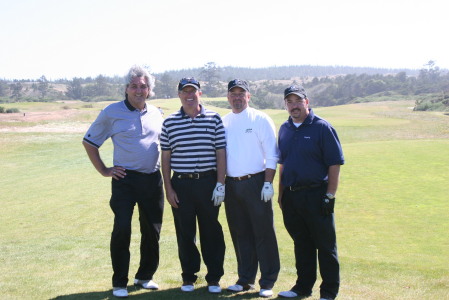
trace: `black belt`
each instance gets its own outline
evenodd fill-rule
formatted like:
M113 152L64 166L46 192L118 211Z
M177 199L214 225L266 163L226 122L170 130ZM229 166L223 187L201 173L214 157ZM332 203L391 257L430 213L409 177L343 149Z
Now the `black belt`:
M250 174L238 177L232 177L228 176L225 178L228 178L235 181L240 181L245 180L250 178L264 173L266 171L264 171L254 174Z
M174 172L174 174L173 176L179 179L198 179L204 177L211 176L216 174L216 171L214 170L209 170L209 171L193 173L182 173Z
M159 171L156 171L152 173L145 173L133 170L129 170L127 169L126 168L125 173L130 174L145 175L153 175L157 173Z
M290 186L288 187L290 191L297 191L311 189L321 187L328 183L325 181L323 182L318 184L304 185L296 185Z

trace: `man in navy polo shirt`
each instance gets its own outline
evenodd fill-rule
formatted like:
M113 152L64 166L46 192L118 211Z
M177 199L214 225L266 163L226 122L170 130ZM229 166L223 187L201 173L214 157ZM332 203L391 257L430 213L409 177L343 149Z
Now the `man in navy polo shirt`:
M135 204L138 204L141 235L140 253L141 257L139 268L135 276L134 284L147 289L158 289L158 285L152 279L159 263L159 240L162 222L164 199L162 184L162 179L159 169L159 140L163 119L160 112L156 107L146 104L146 99L153 95L153 91L155 79L143 67L135 66L129 70L125 93L125 100L110 105L103 109L88 130L83 140L83 144L90 160L98 172L105 177L112 177L112 193L110 201L110 206L114 214L114 225L111 237L110 248L113 271L112 283L114 296L123 298L128 296L127 286L130 256L131 221ZM107 167L100 156L99 148L108 138L112 139L114 148L113 159L114 167Z
M167 117L163 123L161 139L162 159L162 170L167 199L172 207L178 244L178 252L182 270L183 283L180 289L184 292L193 292L197 278L196 274L200 269L201 257L196 245L196 225L198 221L201 246L201 251L207 270L206 278L209 293L221 293L219 282L224 273L223 267L225 250L224 236L221 225L218 220L220 207L225 195L226 149L225 131L219 114L206 108L200 104L201 91L199 82L194 78L182 78L178 85L178 93L182 106L180 110Z
M328 122L316 115L309 106L309 100L303 87L294 85L284 91L285 105L290 116L287 121L282 124L279 131L278 144L280 152L279 167L280 176L278 201L283 212L284 224L294 242L297 273L298 278L295 285L288 291L279 292L279 296L289 298L298 297L307 297L311 295L313 286L317 278L317 253L321 276L323 280L320 286L320 300L326 300L335 299L338 293L340 282L334 216L335 195L337 190L339 180L340 166L344 164L344 158L341 146L336 131Z

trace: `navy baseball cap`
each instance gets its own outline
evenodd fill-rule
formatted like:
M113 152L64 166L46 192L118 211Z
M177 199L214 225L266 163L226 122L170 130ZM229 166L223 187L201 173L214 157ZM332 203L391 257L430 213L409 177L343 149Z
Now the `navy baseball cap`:
M228 83L228 91L235 87L239 87L243 89L248 92L249 92L249 86L247 82L248 81L238 79L234 79Z
M189 77L191 78L182 78L179 83L178 86L178 91L181 91L184 87L188 86L192 86L196 88L198 90L200 89L200 85L199 81L198 81L193 77Z
M305 89L301 86L297 85L293 85L284 90L284 100L288 95L293 94L294 94L298 96L303 99L307 99L307 95Z

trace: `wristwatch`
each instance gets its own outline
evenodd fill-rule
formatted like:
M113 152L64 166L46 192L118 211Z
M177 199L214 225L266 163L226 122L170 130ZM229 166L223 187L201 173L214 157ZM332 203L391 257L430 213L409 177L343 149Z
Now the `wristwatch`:
M326 193L326 197L331 200L335 199L335 196L331 193Z

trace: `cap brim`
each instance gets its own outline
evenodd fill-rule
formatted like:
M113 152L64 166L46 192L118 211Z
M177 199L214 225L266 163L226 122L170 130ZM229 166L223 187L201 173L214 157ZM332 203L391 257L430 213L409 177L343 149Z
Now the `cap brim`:
M289 95L294 94L298 96L302 99L306 99L306 95L302 94L304 93L296 92L291 92L284 96L284 99L288 97Z
M199 87L197 85L188 83L184 85L181 89L181 90L188 86L190 86L195 87L198 91L199 89Z
M243 89L248 92L249 92L248 88L244 86L240 85L235 85L232 87L227 91L231 91L233 88L238 87L242 88Z

